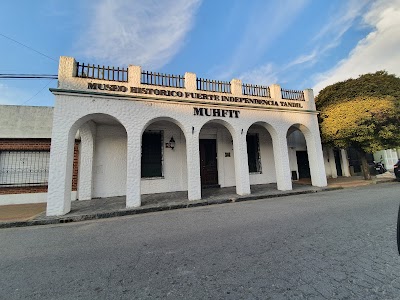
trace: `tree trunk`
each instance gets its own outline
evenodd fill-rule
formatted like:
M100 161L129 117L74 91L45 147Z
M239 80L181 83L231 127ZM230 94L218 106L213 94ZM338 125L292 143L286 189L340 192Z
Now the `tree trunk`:
M368 163L366 157L366 152L362 150L358 149L358 151L361 161L361 166L363 174L365 180L371 180L371 176Z

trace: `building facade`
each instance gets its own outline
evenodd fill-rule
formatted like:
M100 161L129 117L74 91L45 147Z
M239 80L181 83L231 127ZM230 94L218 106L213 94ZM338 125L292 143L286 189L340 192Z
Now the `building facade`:
M292 178L311 177L312 185L323 186L327 184L314 99L312 90L297 91L285 90L276 85L266 87L244 84L239 80L234 79L230 82L221 82L198 78L192 72L179 76L147 72L136 66L130 66L126 69L104 67L77 63L73 58L61 57L60 61L57 88L51 90L56 97L53 117L47 207L47 215L62 215L70 212L73 168L74 148L77 132L80 137L79 167L77 196L79 200L116 196L126 196L126 207L137 207L141 205L141 194L181 191L187 191L189 200L201 200L201 189L206 186L235 187L238 195L251 194L250 184L276 183L279 190L292 190ZM303 140L303 149L296 149L297 139Z

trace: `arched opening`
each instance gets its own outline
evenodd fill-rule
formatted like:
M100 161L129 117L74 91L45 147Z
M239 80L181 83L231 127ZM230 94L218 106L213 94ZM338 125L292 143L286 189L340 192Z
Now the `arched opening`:
M258 122L251 125L247 131L246 138L248 161L250 180L250 185L258 185L263 184L276 183L277 179L276 175L275 162L272 137L270 131L273 128L269 124L262 122Z
M90 119L80 126L77 135L80 139L79 178L78 192L79 200L87 200L91 198L102 198L120 196L126 196L127 158L127 133L124 126L115 118L109 115L103 114L93 114ZM91 187L90 191L86 190Z
M201 129L199 135L199 148L200 170L201 186L203 195L212 193L213 189L211 188L228 187L232 187L236 186L234 151L233 138L232 134L233 130L227 122L220 120L213 120L204 124Z
M47 215L60 215L69 212L71 207L71 200L86 200L107 197L126 195L126 172L127 134L124 126L113 116L101 113L96 113L83 116L70 125L59 123L54 129L57 134L53 134L50 159L49 192L48 191ZM74 175L78 172L77 197L72 193ZM77 146L79 150L79 157L75 156ZM77 170L73 169L77 165Z
M288 149L290 169L291 171L292 180L303 183L307 184L311 184L311 174L310 161L307 147L309 143L306 137L309 137L310 133L308 129L304 125L298 124L294 124L288 129L287 134Z
M174 119L165 117L154 119L147 123L143 129L141 143L141 194L149 194L184 191L187 191L187 175L186 140L182 125ZM146 202L146 198L142 199Z

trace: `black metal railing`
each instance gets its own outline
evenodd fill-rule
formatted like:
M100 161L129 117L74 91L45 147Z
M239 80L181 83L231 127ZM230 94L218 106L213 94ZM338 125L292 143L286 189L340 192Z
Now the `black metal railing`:
M196 80L197 90L207 91L225 93L231 93L231 83L229 82L220 81L197 78Z
M98 79L111 81L128 82L128 68L124 68L116 67L118 68L107 66L103 66L91 64L80 64L78 61L77 66L76 78L77 77L85 78Z
M260 97L266 97L270 98L270 90L268 86L264 86L248 84L242 84L242 91L243 95L255 96Z
M154 72L145 71L141 71L141 84L153 85L169 87L182 88L184 88L185 82L184 83L185 77L181 75L172 75Z
M290 100L305 101L304 93L303 91L295 90L291 90L281 89L282 100L283 99Z

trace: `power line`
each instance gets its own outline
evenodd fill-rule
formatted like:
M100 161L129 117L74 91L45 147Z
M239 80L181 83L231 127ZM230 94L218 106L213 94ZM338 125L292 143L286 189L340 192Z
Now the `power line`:
M30 101L31 100L43 91L50 83L53 79L50 79L45 86L42 86L44 87L37 92L37 93L21 104L22 105L23 105Z
M0 74L0 79L58 79L58 75L40 74Z
M57 60L37 50L33 49L33 48L26 45L16 40L5 35L1 33L0 34L0 35L18 44L43 56L56 62L58 62Z

